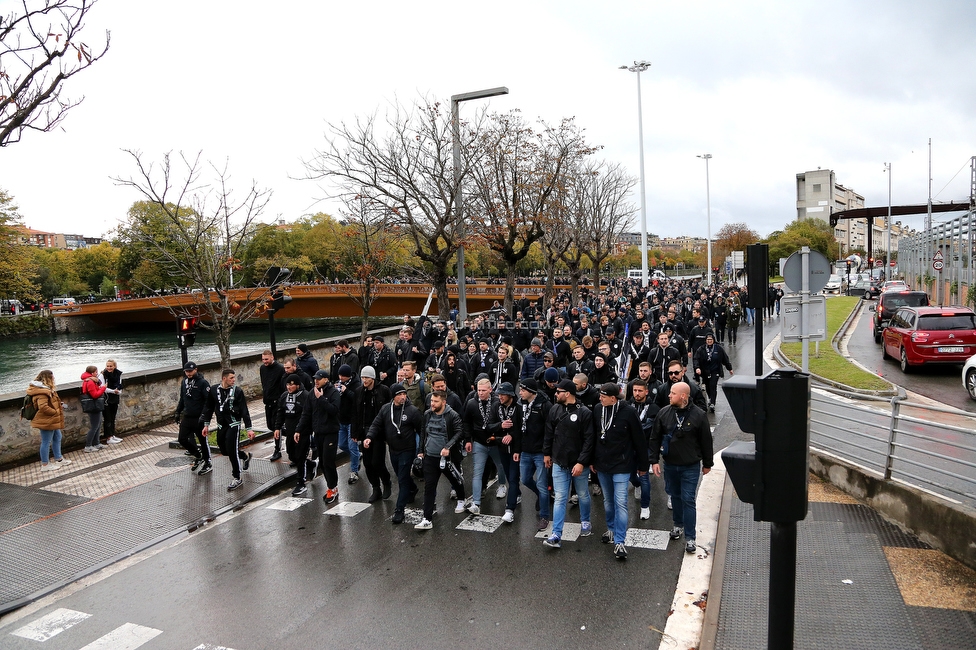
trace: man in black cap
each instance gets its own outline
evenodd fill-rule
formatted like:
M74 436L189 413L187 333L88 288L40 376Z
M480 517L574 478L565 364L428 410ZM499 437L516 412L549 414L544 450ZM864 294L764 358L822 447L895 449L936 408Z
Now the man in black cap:
M538 513L538 530L544 530L548 527L550 516L548 471L545 466L543 453L546 424L551 405L545 395L539 392L536 382L530 378L520 383L521 433L520 448L513 456L513 460L518 460L521 484L536 494L537 500L535 508Z
M641 363L647 361L649 357L650 350L645 339L644 332L639 329L633 332L631 342L627 344L626 350L627 352L628 368L621 370L621 376L626 371L626 377L621 377L626 381L632 381L638 377L638 370Z
M499 418L501 419L501 441L500 451L507 467L508 490L507 494L506 509L502 519L504 523L512 523L514 519L514 512L521 498L521 492L519 487L520 477L519 452L521 448L522 428L522 412L513 385L508 382L502 382L497 389Z
M370 427L363 443L365 450L383 454L383 447L389 446L390 461L398 480L398 496L392 521L393 525L403 523L405 506L413 501L418 489L411 475L411 469L416 453L417 438L422 429L422 415L419 409L407 401L407 389L398 382L391 389L392 401L383 405Z
M196 471L200 467L199 476L212 472L212 464L209 443L202 433L203 427L200 417L205 407L210 388L209 384L199 372L195 363L189 360L184 366L184 377L181 382L175 420L179 427L179 443L195 458L190 471Z
M308 446L306 441L306 456L300 456L298 442L295 435L305 405L306 395L301 380L297 374L291 374L286 377L286 390L279 398L278 406L273 425L273 434L275 439L284 439L286 452L291 466L299 469L300 491L298 485L292 495L299 496L305 492L304 483L304 463L306 459Z
M438 339L433 342L431 351L426 360L425 369L432 374L441 374L446 368L446 360L445 345L443 340Z
M262 364L260 368L260 375L262 386L266 425L268 429L273 429L278 405L278 400L284 391L285 370L283 365L275 360L273 353L269 348L262 352ZM281 441L277 437L274 441L274 451L269 460L273 462L281 459Z
M595 440L593 465L597 472L603 495L607 529L602 538L602 542L614 545L613 552L617 559L627 559L625 543L628 523L628 495L632 466L636 465L638 476L646 475L649 467L646 439L635 408L628 403L620 400L620 387L613 383L604 383L600 389L600 405L594 410Z
M321 369L313 376L314 388L307 393L306 401L295 435L301 434L298 444L299 448L298 455L303 458L308 455L309 436L313 436L316 449L316 456L326 478L327 490L323 498L328 503L333 503L338 499L336 461L339 427L339 414L341 395L331 382L327 371ZM316 465L314 461L310 461L298 470L302 479L301 471L305 470L304 481L314 480L316 472Z
M364 438L383 405L391 400L390 388L378 381L373 367L365 366L361 373L362 386L357 393L352 432L353 441L357 444ZM391 477L386 465L385 448L375 445L363 451L362 460L373 491L367 501L372 503L380 499L388 499L392 492ZM390 371L396 372L395 368Z
M703 314L697 314L697 325L692 328L690 334L690 342L689 359L684 365L687 367L695 356L699 348L705 345L706 340L706 336L710 334L714 337L714 332L708 322L708 318Z
M352 438L352 424L355 418L357 395L362 385L351 366L344 364L337 369L339 381L335 384L340 393L339 428L338 449L347 453L350 458L348 483L353 484L359 480L361 453L358 445Z
M591 411L577 401L573 381L564 378L558 384L556 390L556 404L551 408L547 421L544 443L544 462L547 468L552 468L555 497L551 535L542 543L549 548L560 548L564 522L571 484L575 487L579 500L581 527L580 537L592 535L590 519L590 495L588 487L589 467L593 457L594 433Z

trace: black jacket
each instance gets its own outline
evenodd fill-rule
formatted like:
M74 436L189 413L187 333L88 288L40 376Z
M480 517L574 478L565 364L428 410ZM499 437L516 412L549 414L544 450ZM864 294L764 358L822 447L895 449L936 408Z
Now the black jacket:
M698 348L693 359L694 368L701 371L701 377L707 377L717 374L720 377L724 377L724 368L732 371L732 366L727 353L721 345L716 343L712 346L710 354L707 344Z
M619 401L612 407L605 407L601 404L594 409L594 423L596 440L594 444L594 468L599 472L615 474L632 472L635 465L639 471L647 471L649 467L647 449L647 440L640 423L636 409L625 401Z
M339 413L341 402L341 395L334 385L330 383L325 386L320 397L315 397L315 389L306 392L306 399L297 430L304 434L311 432L317 435L337 435L339 430Z
M356 351L351 349L345 353L340 355L333 354L330 360L330 378L332 383L335 384L339 382L338 370L343 365L349 365L354 374L358 376L358 372L360 365L360 359Z
M392 396L389 387L374 380L373 390L369 390L362 386L357 390L354 417L352 424L352 439L362 440L382 406L391 401Z
M180 384L180 395L176 411L178 416L185 413L186 417L198 418L203 412L206 406L210 390L210 385L198 370L196 375L191 379L184 376Z
M222 428L242 422L247 429L251 428L252 424L247 405L246 397L240 387L235 385L229 389L225 389L219 384L210 386L207 396L207 401L200 418L200 423L208 424L213 416L216 415L216 422Z
M424 453L425 455L436 456L440 455L441 450L445 448L449 449L458 444L463 436L463 426L461 417L451 406L446 406L442 414L447 422L446 440L436 440L429 437L428 424L434 414L433 410L429 409L423 414L421 437L421 447L418 453Z
M393 452L415 451L416 447L417 436L421 431L423 424L423 417L419 409L406 401L403 406L396 406L392 401L383 405L370 426L366 437L372 441L385 441Z
M261 365L259 370L263 393L263 403L266 405L276 405L280 395L284 390L285 371L283 365L276 360L269 366ZM269 428L273 423L268 423Z
M543 453L562 468L570 468L577 463L587 466L592 462L594 439L594 432L591 411L578 401L569 405L556 404L551 407L547 420Z
M283 434L292 434L299 430L298 425L303 415L307 399L307 391L300 389L292 393L286 391L280 395L275 413L275 420L273 430L281 430Z
M519 405L522 411L522 425L521 448L518 453L530 453L534 454L543 453L547 419L552 405L543 393L537 393L531 404L520 400Z
M476 397L465 404L462 419L464 427L464 437L465 443L472 442L477 442L483 445L493 445L500 444L501 435L501 421L499 417L499 402L497 398L489 399L486 407L482 407L482 401ZM482 411L483 408L487 409L487 418Z
M668 452L663 459L670 465L688 465L701 461L704 467L713 467L713 446L709 423L705 411L690 403L688 408L680 411L669 405L661 409L654 423L649 444L650 464L657 464L661 455L661 448L664 437L671 433ZM681 422L679 427L679 417Z
M336 384L336 389L340 391L339 423L344 425L352 423L355 418L357 394L362 386L361 381L357 376L352 376L345 385L343 390L341 384Z

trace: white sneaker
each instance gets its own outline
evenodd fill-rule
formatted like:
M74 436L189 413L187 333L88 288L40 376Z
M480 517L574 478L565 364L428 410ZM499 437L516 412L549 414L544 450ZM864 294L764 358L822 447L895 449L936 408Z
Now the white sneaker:
M641 508L640 515L640 519L645 520L649 519L649 517L650 513L649 508Z
M471 502L466 508L468 512L474 515L480 515L480 505L473 502Z
M69 465L73 462L71 460L66 458L67 457L63 457L60 459L56 459L56 462L64 466Z
M579 503L579 496L576 494L574 494L569 497L568 502L569 504L576 505Z
M671 496L668 496L667 503L667 508L668 510L672 510L673 508L672 504L672 500Z
M450 493L450 498L453 499L457 499L457 495L456 490L452 489Z
M115 436L111 436L107 441L108 444L112 444L112 445L120 443L124 441L122 439Z
M505 498L507 495L507 485L503 484L498 487L496 494L496 498L499 499Z
M414 526L415 529L420 530L427 530L432 529L432 522L425 518L418 523Z
M99 444L94 445L93 448L96 450L100 450L106 448L106 446L99 443Z
M98 449L94 447L90 446L86 446L84 449L84 453L92 453L98 451Z
M454 513L459 514L465 512L465 500L458 500L457 503Z
M513 510L507 509L502 517L502 521L506 523L512 523L514 520L514 514Z
M57 462L50 462L46 464L42 464L41 471L56 471L61 468L59 468Z

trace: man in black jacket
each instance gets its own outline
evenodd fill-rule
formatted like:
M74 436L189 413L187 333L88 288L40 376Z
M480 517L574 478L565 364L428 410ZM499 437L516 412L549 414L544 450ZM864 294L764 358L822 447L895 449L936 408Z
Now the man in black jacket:
M362 383L348 364L344 364L338 369L339 381L335 386L340 393L339 428L338 449L346 452L350 458L348 483L353 484L359 480L361 454L358 444L353 440L352 431L352 424L355 419L356 411L356 396Z
M603 535L602 542L614 545L614 556L618 559L626 559L627 553L624 543L626 538L628 521L628 500L629 482L633 465L637 466L638 475L645 475L648 470L647 442L636 411L629 403L620 400L620 387L613 383L604 383L600 389L600 406L596 407L594 417L596 438L594 458L594 464L603 493L607 530Z
M590 520L590 495L588 487L589 466L592 461L594 441L594 431L591 411L577 401L573 381L564 378L558 383L555 393L557 403L551 409L547 419L543 453L545 466L552 469L555 498L551 535L542 543L549 548L560 548L563 529L571 482L575 487L579 500L581 527L580 537L592 535Z
M548 471L545 466L543 453L546 423L551 404L540 391L534 379L526 379L520 385L520 405L522 412L521 424L522 432L519 450L513 454L513 459L519 462L521 484L536 494L537 500L535 508L538 513L538 530L542 531L548 527L550 515L548 488Z
M352 376L359 369L360 365L359 355L353 350L351 350L348 340L344 339L340 339L334 343L334 350L330 360L330 379L333 384L338 384L339 380L339 369L344 365L348 365L351 372L348 376Z
M367 451L374 445L388 445L391 464L398 480L398 496L392 522L397 525L403 522L405 506L413 501L418 489L411 475L411 469L416 453L416 441L422 427L422 415L418 408L409 403L407 399L407 391L403 384L397 383L391 388L392 402L383 405L370 427L369 432L363 442L364 447Z
M275 440L284 439L286 451L291 467L299 468L299 483L295 490L299 491L299 485L304 492L304 464L307 457L309 439L305 440L304 455L300 454L299 442L295 435L305 405L306 395L301 380L297 374L291 374L286 377L286 391L280 396L274 422L272 427ZM292 496L300 496L294 491Z
M284 391L284 379L286 375L284 366L275 360L273 353L269 348L262 352L262 364L260 368L260 376L263 393L263 401L265 412L265 420L267 428L273 430L279 397ZM274 451L269 460L273 462L281 459L281 439L274 439Z
M723 368L728 369L730 374L733 375L732 365L726 352L723 347L715 342L714 335L710 333L706 335L705 344L698 349L693 360L696 375L704 385L708 400L708 411L714 412L719 378L724 376Z
M468 511L473 514L480 514L480 509L484 472L489 456L496 466L499 484L496 494L497 499L505 498L507 494L507 463L499 448L502 438L498 399L492 397L492 389L490 380L482 379L477 382L476 396L465 404L462 417L464 428L466 451L474 456L472 483L472 501L468 506Z
M371 365L376 372L376 380L388 388L395 382L398 365L393 353L386 345L382 336L377 335L373 337L373 353L371 362L365 365Z
M670 387L670 404L662 409L655 420L649 444L649 455L655 476L661 476L662 472L659 456L663 456L666 462L664 470L666 492L671 497L673 506L672 514L674 526L670 534L671 539L678 539L684 533L686 541L685 552L694 553L696 549L696 492L700 474L708 474L713 463L712 437L706 413L690 402L690 386L683 382L677 382Z
M443 391L435 390L431 396L429 409L423 414L421 440L418 456L422 459L425 488L423 518L414 528L420 530L428 530L432 528L432 517L435 505L437 484L442 474L446 474L458 498L455 514L463 513L465 509L464 485L456 466L450 461L451 449L456 446L463 436L463 425L460 415L447 405L446 395Z
M508 485L506 507L502 520L506 523L512 523L514 519L514 512L521 499L521 492L519 487L520 477L520 466L518 454L521 447L522 429L522 413L513 384L503 381L497 388L498 408L501 429L500 452L507 467L507 481Z
M211 387L205 408L199 419L203 424L202 435L206 437L209 432L209 422L215 414L218 428L217 440L221 453L229 457L232 469L232 480L226 489L230 491L239 488L242 484L241 471L248 471L253 454L243 452L239 447L241 427L245 428L248 438L253 440L254 433L245 395L240 387L236 386L236 372L229 368L222 371L220 384Z
M338 444L339 422L339 413L341 402L341 394L331 382L327 371L320 369L313 377L315 384L313 390L306 392L306 400L297 429L304 436L313 435L316 448L316 456L326 478L327 490L323 498L328 503L334 503L338 497L338 475L336 469L336 456ZM310 462L310 470L304 478L308 481L314 480L316 473L316 463Z
M184 366L185 376L181 382L175 420L179 427L179 443L195 458L190 472L200 469L199 476L212 472L212 465L209 443L202 433L203 425L200 421L200 416L204 410L210 389L210 385L198 370L195 362L189 361Z
M355 411L352 430L353 441L358 445L365 437L382 406L391 400L390 388L378 381L373 367L367 366L361 372L362 387L357 391ZM386 453L385 442L379 441L363 451L362 460L369 481L372 487L372 493L368 499L370 503L390 497L392 492L391 477L386 465ZM390 371L395 372L395 368Z

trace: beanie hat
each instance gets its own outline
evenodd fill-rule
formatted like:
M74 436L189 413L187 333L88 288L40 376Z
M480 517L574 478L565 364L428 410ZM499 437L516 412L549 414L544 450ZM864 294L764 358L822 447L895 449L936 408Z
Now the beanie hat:
M341 377L352 377L353 373L351 367L347 364L342 364L338 370L337 375Z
M362 369L360 374L362 378L369 378L376 379L376 373L375 369L371 366L366 366Z
M559 381L559 373L557 369L553 368L548 368L544 373L544 380L547 382L554 383Z

